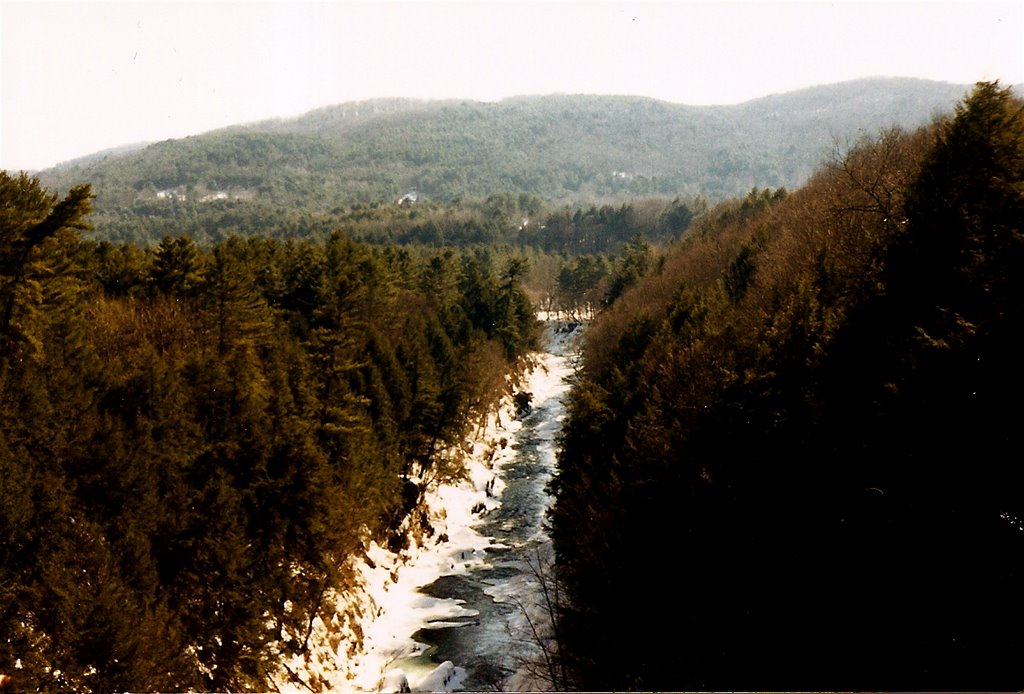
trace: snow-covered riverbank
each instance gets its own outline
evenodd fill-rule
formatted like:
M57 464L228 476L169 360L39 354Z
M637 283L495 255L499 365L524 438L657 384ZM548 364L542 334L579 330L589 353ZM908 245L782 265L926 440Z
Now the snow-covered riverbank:
M462 663L433 662L433 649L413 636L423 628L479 626L478 611L467 607L464 600L448 597L431 597L420 590L442 577L461 577L491 565L496 554L511 548L483 532L487 518L502 506L506 483L501 474L516 460L523 421L515 418L515 404L510 396L473 441L466 465L469 478L457 484L432 486L425 492L428 520L436 532L418 542L413 538L408 549L396 554L371 542L363 559L356 564L362 587L352 593L335 597L337 612L326 624L319 617L313 626L309 652L285 665L301 681L290 681L287 672L278 678L280 691L396 691L407 685L413 690L448 691L463 687L468 673ZM536 355L536 366L528 375L522 388L532 395L532 408L543 420L531 422L532 443L541 474L531 475L531 485L541 491L554 467L554 438L563 411L561 400L567 390L577 331L563 323L550 321L545 332L546 350ZM506 601L517 587L514 576L512 584L488 586L487 594L496 602ZM532 535L540 534L541 508L531 510Z

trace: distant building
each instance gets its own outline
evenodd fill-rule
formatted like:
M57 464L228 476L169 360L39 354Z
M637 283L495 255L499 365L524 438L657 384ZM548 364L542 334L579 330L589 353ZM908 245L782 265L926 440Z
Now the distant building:
M180 188L171 188L157 191L156 196L158 199L179 200L185 200L186 198L185 194L181 190Z

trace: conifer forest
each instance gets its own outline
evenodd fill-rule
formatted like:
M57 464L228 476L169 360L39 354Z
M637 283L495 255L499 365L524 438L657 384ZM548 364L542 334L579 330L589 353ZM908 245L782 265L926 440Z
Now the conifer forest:
M459 451L502 402L517 396L542 344L543 315L585 326L567 397L545 523L554 551L546 586L561 598L548 606L550 690L1018 690L1024 687L1024 426L1024 100L997 82L980 82L929 121L864 129L847 141L753 153L748 144L766 135L750 124L741 157L713 147L671 172L673 151L645 141L642 152L662 173L616 169L629 139L579 140L599 159L562 163L559 113L582 107L584 127L600 135L613 119L644 121L670 133L686 115L646 102L513 101L499 108L431 106L437 122L418 135L401 103L380 103L397 169L376 164L371 142L348 136L370 116L351 116L340 137L317 150L311 132L341 115L323 111L304 132L230 131L35 174L0 172L0 671L17 691L267 691L286 659L309 650L313 625L356 580L352 562L371 542L400 551L428 487L466 477ZM463 150L444 144L463 119L476 123ZM344 177L316 173L336 156L359 165ZM472 147L487 138L502 142L500 157ZM312 161L301 177L286 157ZM524 138L549 154L515 149ZM434 533L420 517L415 533Z

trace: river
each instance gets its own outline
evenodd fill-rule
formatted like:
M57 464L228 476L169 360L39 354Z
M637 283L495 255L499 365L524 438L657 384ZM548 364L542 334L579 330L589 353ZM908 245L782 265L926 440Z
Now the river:
M502 690L551 689L538 640L530 624L544 631L545 615L537 572L549 568L550 544L543 523L549 500L545 487L555 469L556 439L565 411L564 401L575 352L576 325L549 321L545 334L545 351L538 355L538 365L523 388L532 394L531 409L508 428L506 440L492 466L497 478L490 484L486 508L466 516L464 534L455 526L459 514L449 513L447 559L432 576L418 575L415 597L388 609L417 617L399 621L397 629L413 629L405 653L395 652L383 684L385 691L407 685L414 690Z

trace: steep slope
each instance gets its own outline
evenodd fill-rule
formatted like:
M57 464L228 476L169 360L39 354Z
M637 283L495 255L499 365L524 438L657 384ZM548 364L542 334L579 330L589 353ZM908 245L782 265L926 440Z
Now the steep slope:
M578 689L852 691L1019 690L1024 553L1020 419L1024 374L1018 354L1024 341L1024 102L990 84L981 84L950 118L912 133L892 130L863 142L789 195L754 193L710 211L645 279L639 281L589 327L582 369L569 401L551 525L565 596L558 647Z

